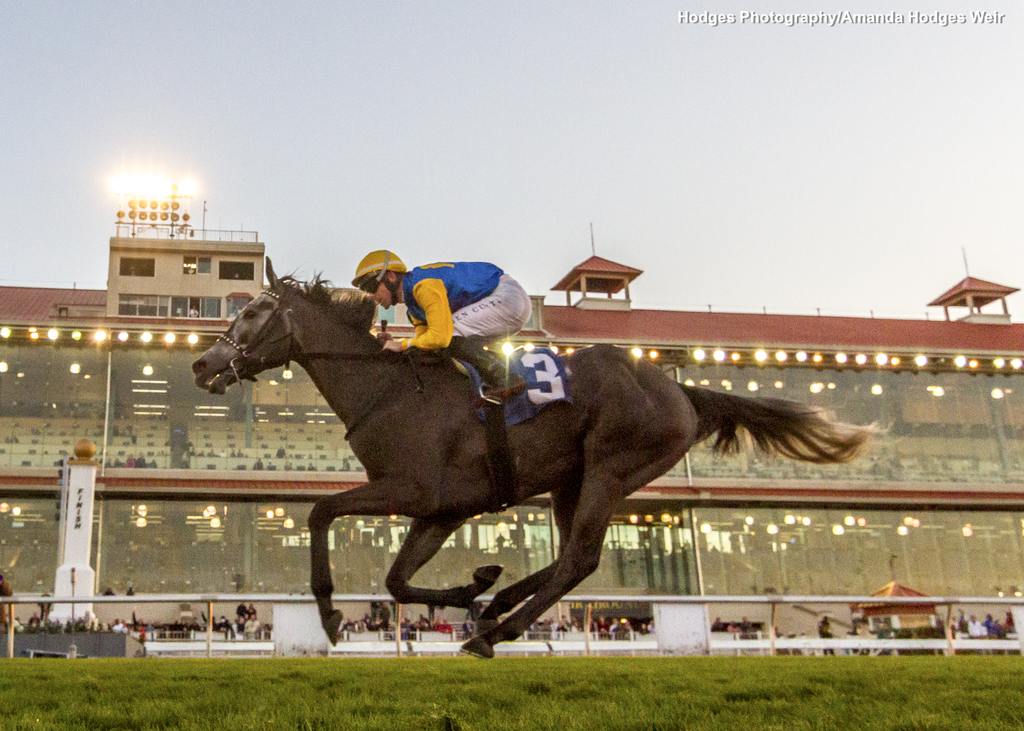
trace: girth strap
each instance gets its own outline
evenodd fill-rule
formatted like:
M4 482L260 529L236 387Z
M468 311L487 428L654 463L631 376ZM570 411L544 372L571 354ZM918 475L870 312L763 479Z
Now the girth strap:
M517 481L517 475L509 444L503 405L487 402L483 405L485 420L485 437L487 448L487 459L492 490L489 512L499 512L515 504Z

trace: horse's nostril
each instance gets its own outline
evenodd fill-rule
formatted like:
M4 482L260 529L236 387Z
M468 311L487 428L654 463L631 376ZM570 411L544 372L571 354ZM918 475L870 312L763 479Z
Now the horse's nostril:
M192 364L192 370L194 374L198 374L204 369L206 365L205 360L199 359Z

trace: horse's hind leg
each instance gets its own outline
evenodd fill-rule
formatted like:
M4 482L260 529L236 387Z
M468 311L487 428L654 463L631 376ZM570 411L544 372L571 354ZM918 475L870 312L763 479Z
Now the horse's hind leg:
M464 652L486 658L493 657L493 645L501 641L514 639L519 636L539 617L565 594L596 570L599 564L605 534L614 506L621 495L612 483L590 480L584 485L569 535L558 561L549 567L552 571L550 581L537 588L533 596L507 618L495 626L473 637L461 646Z
M494 627L501 615L515 608L518 604L532 595L552 578L558 563L557 557L553 562L544 568L499 591L483 612L477 622L477 633L482 633ZM563 552L564 546L570 534L573 515L576 509L578 493L575 489L564 488L552 494L553 511L560 538L559 557Z
M403 604L420 603L429 605L468 608L476 597L491 587L501 573L503 567L495 565L481 566L474 571L472 584L448 589L428 589L409 586L408 582L422 566L434 556L450 535L464 523L463 519L436 522L417 518L413 523L389 571L386 581L387 588L396 601Z

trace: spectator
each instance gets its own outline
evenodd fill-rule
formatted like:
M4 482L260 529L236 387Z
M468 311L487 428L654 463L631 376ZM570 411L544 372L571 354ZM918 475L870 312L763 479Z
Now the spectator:
M987 631L984 625L972 614L969 619L968 624L968 636L973 639L978 639L987 637Z
M13 605L0 605L0 626L6 629L8 618L13 610ZM3 575L0 575L0 596L8 597L13 595L13 589L10 582L6 580Z
M260 628L260 624L256 616L255 610L248 617L244 626L244 638L247 640L253 640L257 639Z
M818 629L819 637L825 639L829 639L833 638L833 634L828 616L824 616L818 624ZM823 651L825 655L835 655L833 648L827 648Z
M1014 619L1013 615L1011 611L1007 611L1003 624L1004 631L1007 633L1011 633L1015 632L1015 628Z
M120 618L116 618L114 624L111 628L112 631L116 633L127 633L129 628L125 625Z

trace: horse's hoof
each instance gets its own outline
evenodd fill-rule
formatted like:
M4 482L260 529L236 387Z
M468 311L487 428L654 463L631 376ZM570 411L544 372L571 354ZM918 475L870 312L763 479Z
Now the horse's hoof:
M490 659L494 657L494 653L493 646L479 635L473 637L462 645L460 651L465 654L484 659Z
M498 625L498 620L494 619L477 619L475 625L475 631L477 635L480 635L491 630Z
M473 578L478 588L482 592L491 587L497 580L503 571L503 566L499 565L485 565L477 568L473 574Z
M340 629L343 619L342 611L335 610L326 621L323 622L323 627L329 641L332 646L336 645L340 637Z

